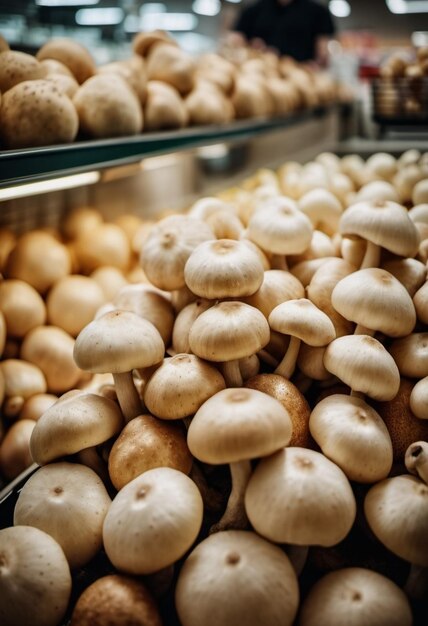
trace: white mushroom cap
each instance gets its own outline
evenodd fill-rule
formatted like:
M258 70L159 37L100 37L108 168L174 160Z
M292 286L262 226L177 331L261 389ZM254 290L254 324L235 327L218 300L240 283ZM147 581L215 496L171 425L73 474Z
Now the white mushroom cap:
M181 472L170 468L155 468L142 474L123 487L114 499L105 519L103 531L104 545L108 557L117 569L134 574L145 574L155 572L172 564L185 554L197 537L202 523L203 511L203 502L198 489L193 481Z
M397 170L397 162L396 158L392 155L388 153L384 152L379 152L372 155L367 159L366 163L366 167L374 174L385 180L390 180L393 176Z
M224 531L210 536L199 544L188 557L180 573L176 589L175 600L180 622L184 626L236 626L240 624L247 626L292 626L298 607L299 593L297 579L289 560L283 551L251 532L239 531Z
M294 277L292 273L286 271L273 269L265 271L262 285L256 293L244 299L246 303L260 310L267 318L273 309L281 303L293 299L303 298L305 294L304 288L300 281Z
M353 493L347 478L340 468L320 453L299 447L289 447L261 460L251 476L245 496L245 506L248 517L255 530L261 535L274 542L301 545L313 545L332 546L343 540L351 530L356 514L356 505Z
M386 201L399 202L400 198L394 186L390 182L376 180L367 183L357 192L355 200L357 202L366 202Z
M314 346L323 346L328 344L336 337L336 333L333 324L327 315L319 309L308 299L302 298L284 302L275 307L269 316L269 323L272 329L279 332L296 337L305 343Z
M420 332L418 333L413 333L405 337L395 340L390 346L389 351L396 363L402 376L406 376L414 378L420 378L428 376L428 332Z
M16 526L0 530L0 623L4 626L22 626L27 623L36 626L57 626L63 618L67 608L71 592L72 581L68 564L61 547L52 537L38 529L27 526Z
M95 556L102 546L102 524L111 502L110 498L101 480L94 471L83 465L67 463L53 463L41 468L31 476L22 489L15 507L13 524L33 526L51 535L62 548L71 568L77 568L86 564Z
M412 411L418 418L423 419L428 419L428 375L417 382L412 391L410 397L410 407Z
M411 608L404 592L391 580L372 570L360 568L345 568L327 574L315 584L302 604L299 625L304 626L357 626L412 626L413 621Z

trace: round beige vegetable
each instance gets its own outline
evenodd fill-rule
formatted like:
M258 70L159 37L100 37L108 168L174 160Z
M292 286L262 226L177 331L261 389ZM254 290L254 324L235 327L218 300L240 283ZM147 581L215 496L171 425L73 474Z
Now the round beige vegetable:
M52 288L49 293L46 301L48 318L50 323L63 329L71 336L76 337L79 333L94 317L96 312L105 302L105 298L102 290L96 282L91 278L78 275L70 275L59 280Z
M67 213L64 218L61 224L61 230L67 240L72 240L76 239L85 231L91 230L103 223L103 218L100 212L96 209L89 206L78 206Z
M196 68L195 63L191 56L176 46L169 43L160 42L150 49L147 59L147 73L150 81L161 81L171 85L177 89L181 94L189 93L193 87L194 83L194 76Z
M1 34L0 36L0 53L2 53L5 51L10 50L9 45L5 39Z
M98 68L98 73L116 74L125 80L136 94L141 104L144 104L147 92L147 78L145 64L143 60L138 56L134 56L132 59L128 60L109 63Z
M143 117L140 103L135 93L125 80L116 74L103 73L92 77L83 84L76 93L73 99L79 117L81 130L92 137L99 138L138 134L143 129Z
M419 442L412 443L406 451L405 460L406 469L411 473L419 477L424 483L428 484L428 442L424 441L417 441Z
M0 68L0 90L3 94L16 85L24 81L37 80L45 78L45 70L36 58L29 54L17 51L7 50L2 52Z
M46 319L46 310L44 302L38 292L30 285L26 282L21 280L5 280L0 283L0 309L4 316L6 322L8 335L20 338L25 336L32 329L43 324Z
M203 502L198 489L193 481L184 474L174 469L163 467L150 470L139 476L126 485L116 496L105 518L103 530L104 546L108 557L117 569L131 574L145 574L155 572L172 564L185 554L194 542L200 530L203 514Z
M114 224L107 224L101 223L93 228L85 228L80 230L74 247L78 262L84 273L89 273L100 267L107 265L113 266L124 271L128 269L131 259L131 255L129 243L125 234L121 228Z
M58 400L58 396L51 394L40 393L32 396L26 400L19 415L19 419L31 420L36 421L40 418L40 416Z
M160 81L150 80L147 85L147 96L144 108L144 113L145 129L149 131L154 131L164 129L175 129L185 127L188 121L188 114L184 102L181 97L179 92L173 86Z
M283 302L296 299L303 298L305 294L304 288L300 281L289 272L282 270L268 270L264 272L263 283L256 293L243 299L244 302L258 309L268 318L274 308Z
M87 49L84 46L73 40L68 38L56 38L50 40L41 47L36 56L40 60L51 59L59 61L68 68L80 84L84 82L94 74L96 70L95 63Z
M32 464L32 457L30 451L30 441L33 430L35 426L35 421L26 419L28 420L20 420L14 423L8 430L0 445L0 474L11 481Z
M410 398L410 407L412 411L417 418L424 419L428 419L428 376L418 381L411 393Z
M61 548L53 538L38 529L26 526L16 526L0 530L0 596L2 600L0 604L0 619L2 626L22 626L30 623L34 626L57 626L65 615L71 592L72 582L68 563Z
M5 147L12 149L72 142L76 137L79 125L78 116L71 100L49 80L32 80L22 82L12 88L2 96L0 113L2 122L0 131L2 141Z
M175 600L180 622L184 626L235 626L241 623L250 626L292 626L298 608L299 594L297 579L291 563L283 551L251 532L237 531L226 531L211 536L200 543L189 555L180 573L175 594Z
M0 370L4 379L6 397L20 397L26 399L37 393L45 393L47 390L46 380L40 368L33 364L23 360L13 359L7 359L0 362Z

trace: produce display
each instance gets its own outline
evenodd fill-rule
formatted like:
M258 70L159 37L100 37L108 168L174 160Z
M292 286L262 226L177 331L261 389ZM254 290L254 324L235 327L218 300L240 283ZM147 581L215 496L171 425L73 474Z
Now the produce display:
M381 152L366 159L324 153L305 165L289 161L276 170L262 169L236 187L197 201L183 214L167 214L154 224L127 214L108 224L94 207L81 207L69 213L58 232L43 228L17 237L5 229L0 232L0 299L2 423L0 434L0 470L6 484L33 461L40 466L19 491L12 523L0 531L0 623L5 626L113 625L250 626L406 626L426 624L428 588L428 162L427 155L412 149L397 158Z
M180 128L191 125L223 124L236 119L281 116L297 110L338 101L343 93L330 74L315 71L290 59L245 48L237 50L232 60L213 53L194 58L179 48L175 41L162 31L139 33L133 40L133 54L129 58L97 67L89 51L77 42L67 38L48 40L34 56L9 49L5 41L0 50L0 147L10 149L72 142L78 138L100 138L135 135L145 131Z

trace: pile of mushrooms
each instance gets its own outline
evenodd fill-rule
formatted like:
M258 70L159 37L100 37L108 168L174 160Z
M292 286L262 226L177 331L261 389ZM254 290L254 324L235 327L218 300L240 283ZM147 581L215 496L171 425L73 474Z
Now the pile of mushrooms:
M378 113L386 117L408 116L417 118L426 116L426 83L428 75L428 46L424 45L417 48L412 55L405 56L399 53L394 53L386 59L380 68L379 73L380 77L378 89L375 95L375 106Z
M286 163L276 172L262 169L239 187L196 202L185 215L170 215L136 233L145 282L123 286L75 335L73 350L76 366L88 376L86 387L69 390L41 413L28 442L32 460L40 466L24 484L16 503L12 527L0 531L0 595L12 601L0 604L0 623L57 626L70 617L72 626L133 623L193 626L276 625L325 626L412 626L427 609L428 551L428 346L427 317L428 164L426 156L410 150L398 159L381 153L367 160L324 153L305 165ZM69 238L86 223L82 237L100 227L89 210L70 216L66 228ZM97 579L69 599L82 568L97 572ZM13 385L17 361L0 363L7 385ZM62 292L60 280L48 298ZM40 606L35 620L32 593ZM46 569L56 582L49 586Z
M132 56L97 67L92 55L83 45L69 38L58 38L46 41L35 56L11 49L3 38L0 49L0 143L3 149L12 149L72 142L77 138L99 138L136 135L142 132L181 128L188 125L224 124L236 118L281 116L296 110L337 101L340 97L340 90L330 75L313 71L289 60L262 53L229 60L217 53L194 58L180 48L165 31L140 32L132 41Z

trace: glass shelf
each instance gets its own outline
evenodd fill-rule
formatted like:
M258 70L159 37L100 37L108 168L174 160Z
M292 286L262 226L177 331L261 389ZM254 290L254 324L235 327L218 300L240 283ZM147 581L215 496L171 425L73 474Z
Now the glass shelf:
M238 121L225 125L214 125L180 130L141 134L137 136L77 142L70 144L27 149L0 151L0 188L67 175L137 162L145 157L159 155L224 142L246 141L260 134L272 132L315 118L322 118L339 106L331 105L294 113L286 117L266 120L262 119Z

